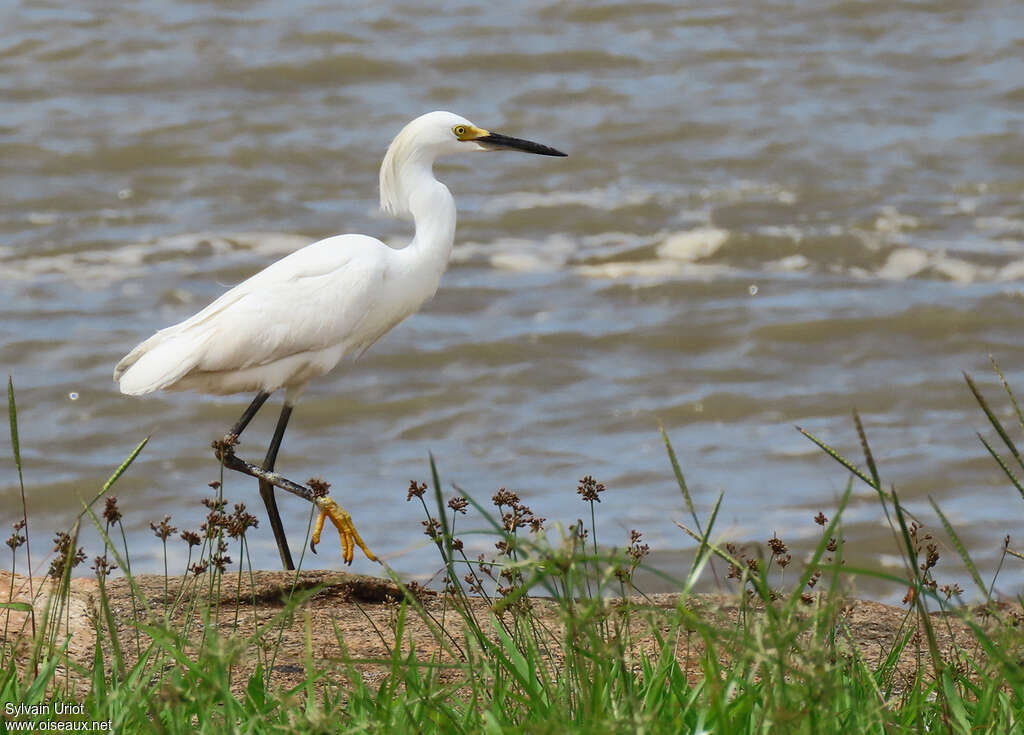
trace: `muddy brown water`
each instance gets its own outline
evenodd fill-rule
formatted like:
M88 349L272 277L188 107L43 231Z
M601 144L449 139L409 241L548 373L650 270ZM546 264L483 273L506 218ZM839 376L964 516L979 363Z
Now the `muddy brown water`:
M372 233L400 246L409 229L376 213L376 170L387 143L406 120L432 108L452 109L485 127L563 147L571 157L557 161L505 154L447 162L437 170L456 195L460 215L453 263L434 302L375 346L351 371L316 381L295 414L278 463L295 479L323 475L356 519L368 543L404 574L427 579L440 565L419 529L420 509L404 500L409 479L428 479L427 453L436 455L443 478L485 501L500 486L514 487L539 514L567 524L586 514L574 486L588 472L607 485L597 517L602 542L622 545L630 528L641 529L667 572L684 572L693 546L672 522L687 517L656 429L661 419L675 443L701 514L725 491L718 529L723 538L765 541L775 530L800 551L814 542L816 511L830 515L845 484L844 472L793 430L797 423L857 456L850 410L862 412L883 474L927 524L936 523L927 498L934 497L962 534L987 580L997 568L1001 538L1020 529L1024 504L974 437L986 424L959 375L966 369L995 397L986 355L996 354L1012 383L1024 391L1020 317L1024 308L1023 5L1013 3L727 2L715 5L528 2L516 14L485 4L453 2L437 13L412 3L186 4L139 0L116 11L53 2L8 4L0 13L0 181L0 358L16 384L33 536L41 550L144 435L153 439L118 487L137 569L162 571L162 554L147 525L169 512L178 527L198 526L208 483L219 475L207 445L237 417L247 399L176 394L134 399L119 396L109 376L118 359L152 331L186 317L252 272L315 238L346 231ZM870 490L858 487L842 535L874 567L897 570L898 550ZM18 514L17 475L6 457L0 485L0 523ZM280 502L297 549L307 522L307 505L287 497ZM244 452L261 455L273 424L272 405L245 436ZM251 538L254 565L273 569L277 557L268 529ZM259 506L253 482L229 477L227 497ZM1020 564L1007 564L996 587L1008 594L1021 588ZM903 592L863 579L865 593L888 599ZM171 571L185 562L181 542L171 545ZM965 579L944 545L950 578ZM329 545L316 564L341 564ZM484 536L466 536L474 551L489 548Z

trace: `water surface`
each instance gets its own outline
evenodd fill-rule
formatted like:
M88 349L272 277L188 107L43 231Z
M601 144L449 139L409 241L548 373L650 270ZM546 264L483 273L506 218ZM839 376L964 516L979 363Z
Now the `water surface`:
M665 422L702 513L726 491L719 527L724 538L764 542L775 530L798 549L814 542L814 513L831 515L847 476L792 428L797 423L859 458L850 410L861 411L886 483L893 483L926 524L936 524L927 499L937 500L991 576L1005 534L1020 528L1024 504L974 437L986 424L960 376L967 369L996 400L987 354L996 355L1012 383L1024 391L1024 353L1020 338L1024 268L1024 6L1016 3L796 2L715 4L529 2L516 14L485 4L451 2L439 13L411 3L256 3L241 12L231 3L138 0L113 12L52 2L9 4L0 19L0 169L5 203L0 212L0 358L17 386L26 481L36 544L64 525L144 435L153 439L117 487L139 570L163 568L148 523L170 513L178 527L198 525L208 482L219 477L208 444L235 420L248 399L178 394L123 398L109 377L116 360L155 330L186 317L259 268L312 240L340 232L366 232L401 246L410 228L376 212L376 172L387 142L408 119L430 109L453 109L484 127L548 143L571 153L565 161L504 154L446 162L437 172L456 195L460 215L453 263L434 302L375 346L351 371L315 381L294 416L278 465L297 480L321 474L356 519L368 543L404 574L430 576L439 564L419 529L420 509L404 500L409 479L428 479L427 452L436 455L443 478L485 500L501 485L517 489L539 514L566 524L587 513L574 492L579 477L590 473L609 486L599 509L599 538L614 545L639 528L668 571L685 570L692 545L672 522L687 517L656 427ZM898 553L870 489L859 486L842 533L865 564L892 565ZM261 457L277 411L272 401L245 436L240 454ZM308 515L308 504L286 497L281 506L298 549ZM255 564L273 568L277 553L265 522L252 540ZM18 515L16 473L7 459L0 523ZM229 476L226 495L259 506L253 482ZM314 564L340 566L333 539ZM1023 578L1011 569L998 586L1012 593ZM868 594L894 594L864 582Z

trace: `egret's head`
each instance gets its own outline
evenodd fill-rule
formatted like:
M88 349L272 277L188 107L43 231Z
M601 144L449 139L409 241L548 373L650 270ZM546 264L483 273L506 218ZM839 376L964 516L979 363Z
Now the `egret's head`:
M563 157L567 154L547 146L485 130L458 115L443 111L435 111L421 116L408 123L392 141L385 156L380 173L381 209L400 216L407 212L406 194L403 187L404 169L408 166L430 167L438 157L463 152L503 150L515 150L542 155Z

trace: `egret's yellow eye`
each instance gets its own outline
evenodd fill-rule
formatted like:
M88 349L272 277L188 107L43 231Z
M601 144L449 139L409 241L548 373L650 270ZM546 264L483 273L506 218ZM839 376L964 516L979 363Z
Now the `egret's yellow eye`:
M462 125L457 125L453 127L453 132L458 139L464 139L468 132L466 126Z

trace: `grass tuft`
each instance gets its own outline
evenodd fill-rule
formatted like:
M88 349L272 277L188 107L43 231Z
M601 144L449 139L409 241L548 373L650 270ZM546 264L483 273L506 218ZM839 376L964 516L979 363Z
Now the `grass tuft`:
M935 580L939 544L901 505L896 487L885 488L859 414L853 424L863 452L866 472L810 432L800 431L853 475L835 508L814 517L821 536L808 556L799 560L777 533L762 548L722 538L717 526L722 494L702 519L666 430L660 433L692 527L678 522L690 556L687 574L678 580L651 566L642 533L632 529L623 544L597 538L600 494L616 492L587 474L576 489L591 518L562 525L538 516L515 492L501 488L487 505L462 490L446 499L437 463L429 457L430 484L412 481L407 498L423 505L423 530L439 555L441 593L430 593L393 573L382 598L352 602L357 627L368 630L374 654L356 653L351 621L331 616L335 606L320 604L330 588L299 569L273 591L274 600L259 599L246 537L255 522L240 503L230 512L221 475L202 526L177 533L169 516L150 526L164 548L164 575L155 583L133 575L119 510L109 492L145 446L143 440L84 507L79 520L96 526L104 546L93 562L99 591L90 614L71 616L83 600L71 570L84 555L77 547L78 525L62 536L46 582L14 575L28 518L12 534L11 586L0 608L5 623L0 662L0 704L24 705L14 719L37 724L52 719L56 703L79 705L62 719L108 723L118 732L667 733L1019 733L1024 716L1024 646L1019 637L1020 606L995 599L947 516L931 501L943 532L968 569L980 606L964 606L960 587ZM842 528L855 477L873 488L906 564L900 573L848 566ZM907 592L897 633L874 648L865 646L855 603L843 594L853 579L866 574ZM695 593L715 557L729 569L714 596ZM1012 457L1021 456L970 377L967 383ZM640 571L672 583L674 595L648 595L638 587ZM187 543L189 559L175 577L167 567L167 544ZM9 410L15 463L21 473L13 383L9 381ZM470 559L465 541L471 536L488 540L495 550ZM1021 483L983 437L983 443L1018 490ZM331 641L316 637L319 616L330 617ZM1024 418L1002 374L998 373L1023 426ZM106 508L99 516L91 506L106 495ZM1003 558L1019 557L1006 538Z

